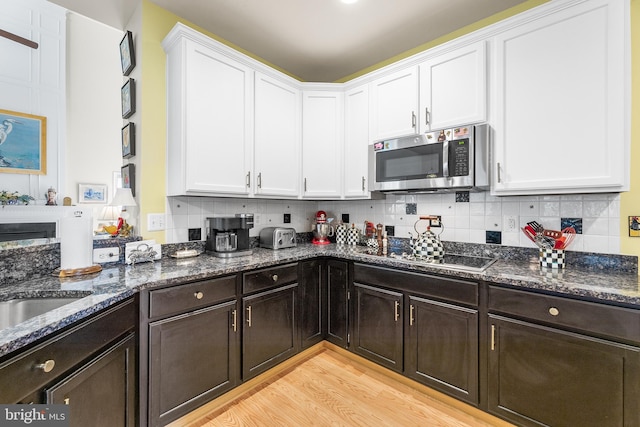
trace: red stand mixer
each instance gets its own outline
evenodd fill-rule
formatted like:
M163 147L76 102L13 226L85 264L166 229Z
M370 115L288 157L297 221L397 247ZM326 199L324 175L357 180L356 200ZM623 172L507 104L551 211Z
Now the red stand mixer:
M333 226L327 222L327 217L325 211L318 211L316 214L316 222L314 226L312 244L323 245L330 244L328 237L334 236L334 231Z

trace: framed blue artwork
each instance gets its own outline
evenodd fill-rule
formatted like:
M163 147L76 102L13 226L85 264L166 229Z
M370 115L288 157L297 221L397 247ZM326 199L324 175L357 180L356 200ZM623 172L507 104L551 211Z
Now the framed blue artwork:
M0 172L5 173L46 175L46 117L0 109Z

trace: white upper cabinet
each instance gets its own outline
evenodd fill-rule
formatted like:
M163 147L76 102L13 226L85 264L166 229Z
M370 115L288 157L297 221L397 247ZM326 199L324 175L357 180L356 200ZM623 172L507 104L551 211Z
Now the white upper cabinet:
M486 42L480 41L434 57L419 65L420 75L420 132L424 133L431 130L485 121L487 108Z
M616 0L595 0L580 3L525 22L494 37L495 59L493 85L496 91L492 106L495 110L492 191L495 195L568 193L575 192L616 192L628 189L629 169L629 140L627 115L628 73L625 57L627 46L628 2Z
M255 164L254 194L264 196L280 196L297 197L300 192L300 156L301 134L300 128L301 118L301 90L287 83L257 72L255 79L255 124L254 129L255 153L254 166Z
M303 90L303 125L302 168L303 183L302 194L303 198L328 198L337 199L341 197L343 173L343 93L339 90Z
M249 175L252 168L252 123L253 71L248 67L203 45L188 39L177 39L167 50L167 98L168 111L167 174L167 195L204 194L225 194L246 195L250 193Z
M377 79L371 83L370 114L371 137L372 141L404 135L417 133L418 113L418 67L412 66Z
M372 142L369 138L369 86L365 84L345 92L344 97L345 108L344 115L345 145L344 154L344 198L367 198L371 195L368 190L368 145Z

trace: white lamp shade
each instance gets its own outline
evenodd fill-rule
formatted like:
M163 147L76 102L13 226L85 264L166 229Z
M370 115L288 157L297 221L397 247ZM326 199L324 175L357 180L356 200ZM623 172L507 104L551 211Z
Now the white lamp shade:
M102 210L100 215L99 220L109 221L113 221L117 220L120 215L120 208L116 206L106 205Z
M136 202L133 196L130 188L118 188L110 204L112 206L137 206Z

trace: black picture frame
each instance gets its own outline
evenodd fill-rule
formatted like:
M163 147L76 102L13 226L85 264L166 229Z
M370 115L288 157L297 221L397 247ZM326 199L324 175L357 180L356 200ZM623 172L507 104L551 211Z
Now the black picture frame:
M126 31L124 36L119 45L120 49L120 53L122 72L124 76L128 76L135 67L135 57L133 40L133 36L130 31Z
M133 196L135 197L135 165L131 163L121 167L122 188L130 188Z
M121 91L122 114L122 118L126 119L130 117L134 114L136 110L135 101L135 79L129 78L126 83L122 86Z
M135 123L129 121L121 130L122 158L129 158L135 156Z

